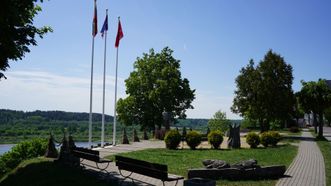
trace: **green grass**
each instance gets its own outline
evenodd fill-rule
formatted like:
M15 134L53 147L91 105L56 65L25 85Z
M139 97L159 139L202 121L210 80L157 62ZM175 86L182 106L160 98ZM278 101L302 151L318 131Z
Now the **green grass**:
M107 184L99 180L97 180L95 176L86 173L77 168L67 167L62 166L58 164L54 164L50 159L42 158L35 158L23 162L15 169L10 173L4 177L0 181L0 186L18 186L22 185L27 186L56 186L60 185L67 186L77 185L84 186L106 186Z
M178 150L156 149L151 149L126 153L122 153L121 155L146 161L168 165L168 169L170 173L180 175L187 177L187 170L193 168L199 168L203 167L202 160L207 159L219 159L227 161L231 164L244 160L250 159L252 158L257 160L259 165L265 166L268 165L285 165L288 167L296 155L297 153L297 147L293 146L286 144L288 145L279 146L275 148L242 149L224 150L211 150L207 149L203 150ZM223 180L216 183L219 185L274 185L278 180L270 180L248 181L231 181ZM108 156L107 158L113 159L113 156Z
M323 155L324 159L326 175L326 185L331 185L331 142L329 142L325 139L323 140L318 140L316 141Z

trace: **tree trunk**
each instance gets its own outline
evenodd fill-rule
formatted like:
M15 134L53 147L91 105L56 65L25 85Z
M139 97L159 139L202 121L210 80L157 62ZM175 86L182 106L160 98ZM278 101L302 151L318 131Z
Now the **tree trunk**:
M270 127L269 120L260 120L261 133L268 131Z
M313 119L314 131L316 135L317 133L317 115L314 111L313 114Z
M319 126L318 137L321 138L323 137L323 129L324 123L323 116L323 112L320 112L319 115Z

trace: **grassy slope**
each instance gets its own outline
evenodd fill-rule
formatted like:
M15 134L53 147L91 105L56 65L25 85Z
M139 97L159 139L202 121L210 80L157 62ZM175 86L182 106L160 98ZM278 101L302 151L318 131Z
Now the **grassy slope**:
M276 148L271 148L263 149L265 148L251 149L223 150L176 150L154 149L145 150L126 153L121 154L121 155L134 158L168 165L169 172L175 174L180 175L187 176L187 169L203 167L201 161L205 159L219 159L224 160L232 164L233 163L243 160L251 159L252 158L257 160L260 165L285 165L288 167L296 155L297 153L297 147L289 145L284 145ZM275 185L276 180L245 181L228 181L217 181L218 185ZM107 158L113 158L111 155Z
M59 185L64 186L68 185L69 186L75 185L86 186L106 186L107 184L102 182L98 180L93 176L89 175L78 169L74 168L66 167L54 164L53 162L48 159L44 158L37 158L29 160L23 162L14 170L11 173L0 180L0 186L13 186L17 185L34 186L57 186Z

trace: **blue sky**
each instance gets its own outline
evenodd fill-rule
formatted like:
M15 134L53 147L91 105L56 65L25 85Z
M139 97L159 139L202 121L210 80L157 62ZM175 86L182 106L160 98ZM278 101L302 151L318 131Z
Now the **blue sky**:
M216 111L220 109L227 113L228 118L240 118L230 111L235 87L235 79L241 68L245 66L251 58L256 62L260 61L269 49L282 55L288 63L292 65L294 78L293 89L297 92L301 87L300 80L310 81L320 78L331 79L331 28L330 24L331 16L331 1L325 0L281 0L277 1L251 0L237 0L233 1L217 0L194 1L190 0L175 1L145 0L138 1L122 0L98 0L98 23L100 31L105 15L105 9L109 8L109 23L107 59L106 113L113 115L114 93L115 56L116 52L114 45L117 28L117 17L121 16L124 37L121 41L119 51L119 97L126 97L124 81L132 70L135 59L152 48L158 51L167 46L174 50L174 56L181 61L182 76L189 79L191 88L196 89L196 99L193 103L195 109L186 111L189 118L211 118ZM50 25L55 31L38 40L38 47L31 47L31 53L27 54L22 61L11 62L11 67L6 73L8 79L0 82L1 107L4 108L29 111L38 109L43 110L57 110L89 112L89 86L91 55L91 32L93 13L93 0L85 1L50 0L42 4L43 11L35 19L35 25ZM102 89L103 41L99 33L95 41L95 79L93 112L101 112L102 106Z

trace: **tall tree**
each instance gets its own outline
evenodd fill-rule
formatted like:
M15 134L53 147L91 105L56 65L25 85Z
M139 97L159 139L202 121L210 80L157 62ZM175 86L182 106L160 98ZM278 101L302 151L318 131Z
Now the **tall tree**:
M262 132L268 130L270 126L270 121L280 120L284 121L291 116L289 114L293 110L294 98L292 88L292 84L293 78L291 65L287 64L281 56L269 50L257 67L254 66L254 61L250 60L249 64L244 68L241 69L240 73L236 79L237 88L235 92L235 97L233 101L233 105L231 108L233 112L238 113L242 116L251 119L259 121Z
M149 53L144 53L142 58L138 57L134 64L134 71L130 73L129 79L125 79L127 98L123 99L119 99L117 109L119 120L126 125L139 124L144 128L153 129L155 125L160 126L162 125L163 117L162 113L166 112L171 114L173 117L186 118L186 109L194 108L191 104L195 97L194 92L196 90L191 90L188 79L181 77L180 66L180 61L176 59L172 56L173 51L170 48L166 47L160 53L156 53L152 48Z
M38 0L2 0L0 3L0 78L6 78L3 73L5 71L10 67L8 63L10 59L16 61L22 59L26 53L30 53L29 45L37 45L35 38L36 35L42 38L47 32L51 32L53 30L51 28L46 26L38 28L33 25L33 20L36 15L42 10L40 6L36 4ZM39 1L43 3L43 0Z
M208 127L212 130L219 130L223 132L227 131L229 127L230 123L231 124L230 120L227 119L226 114L226 113L219 110L214 114L213 118L208 121Z
M318 132L318 137L322 137L323 135L324 115L325 110L331 106L331 90L324 79L320 79L316 82L313 81L307 82L302 81L302 87L298 95L300 103L304 109L306 111L310 111L314 113L314 123L316 122L317 114L319 119L318 122L319 129Z
M325 117L328 122L328 125L331 126L331 107L330 107L326 109L324 113Z

